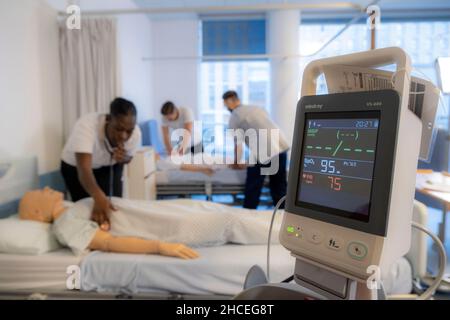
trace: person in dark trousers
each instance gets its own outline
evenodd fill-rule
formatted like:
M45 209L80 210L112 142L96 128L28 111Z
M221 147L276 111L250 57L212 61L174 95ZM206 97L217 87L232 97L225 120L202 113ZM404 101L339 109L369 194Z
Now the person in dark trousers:
M235 169L247 168L247 172L245 190L244 208L252 209L256 209L259 203L261 192L266 176L269 175L269 184L271 196L275 206L281 198L286 195L287 183L286 169L287 159L287 153L289 146L283 134L279 128L270 118L268 114L264 109L259 107L241 104L238 94L234 91L228 91L223 94L224 104L231 113L229 124L229 129L240 129L244 131L253 130L256 132L256 143L249 143L249 139L244 139L251 152L256 158L255 164L250 166L239 163L242 156L242 141L235 140L235 159L234 164L230 166ZM267 141L261 141L258 133L263 129L267 134ZM278 138L274 139L271 133L274 130L278 130Z
M124 164L129 163L137 149L141 144L141 133L139 128L136 124L137 110L132 102L122 98L117 98L111 102L109 114L92 113L82 116L76 123L66 143L62 153L61 172L72 201L77 201L84 198L91 197L95 200L92 212L92 219L105 229L109 230L109 214L114 208L110 202L110 196L122 197L122 176Z

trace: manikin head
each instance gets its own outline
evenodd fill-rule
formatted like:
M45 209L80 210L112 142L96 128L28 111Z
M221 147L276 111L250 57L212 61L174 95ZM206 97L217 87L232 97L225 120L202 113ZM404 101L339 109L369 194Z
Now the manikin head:
M60 215L65 209L63 203L63 194L47 187L45 189L30 191L25 194L21 200L19 206L19 213L20 219L37 221L41 222L50 223Z

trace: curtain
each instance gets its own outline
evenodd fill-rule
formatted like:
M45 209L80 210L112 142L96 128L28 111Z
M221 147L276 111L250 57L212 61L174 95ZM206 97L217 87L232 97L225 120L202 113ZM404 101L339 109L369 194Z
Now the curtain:
M95 19L82 19L80 30L75 29L71 30L66 27L65 21L62 21L59 27L60 33L60 53L62 73L63 115L64 137L67 139L77 119L82 115L93 112L108 112L110 103L117 95L118 88L117 83L117 40L116 21L111 19Z

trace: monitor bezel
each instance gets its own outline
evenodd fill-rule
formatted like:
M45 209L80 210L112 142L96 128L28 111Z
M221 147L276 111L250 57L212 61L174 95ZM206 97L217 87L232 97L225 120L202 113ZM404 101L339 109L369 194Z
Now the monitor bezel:
M380 90L378 91L330 94L302 97L298 103L297 108L289 174L288 189L286 203L286 211L290 213L376 235L385 236L387 231L387 225L395 155L399 115L400 99L398 93L394 90ZM300 178L302 151L306 118L306 113L336 113L361 112L366 111L379 111L379 124L374 166L369 216L368 220L357 220L350 217L336 215L328 212L324 212L313 206L307 206L297 203L297 192Z

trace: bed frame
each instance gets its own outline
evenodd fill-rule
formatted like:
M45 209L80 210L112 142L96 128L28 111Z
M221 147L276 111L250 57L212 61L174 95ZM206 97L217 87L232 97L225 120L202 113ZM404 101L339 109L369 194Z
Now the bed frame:
M175 293L139 293L135 294L117 293L107 293L91 292L76 290L70 290L47 288L36 288L38 289L22 290L0 291L0 300L228 300L232 298L232 296L222 295L198 295Z
M157 197L161 198L167 196L179 196L206 195L208 201L212 200L212 195L231 195L235 196L239 194L243 194L245 189L245 185L241 184L224 184L208 182L194 182L190 183L168 184L157 184L156 191L157 189Z

